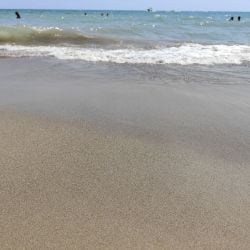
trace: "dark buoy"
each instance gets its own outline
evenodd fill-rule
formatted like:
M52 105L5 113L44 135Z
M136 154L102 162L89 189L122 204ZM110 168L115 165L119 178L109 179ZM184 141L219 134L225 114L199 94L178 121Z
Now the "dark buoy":
M21 19L21 14L20 16L19 12L15 12L16 16L17 19Z

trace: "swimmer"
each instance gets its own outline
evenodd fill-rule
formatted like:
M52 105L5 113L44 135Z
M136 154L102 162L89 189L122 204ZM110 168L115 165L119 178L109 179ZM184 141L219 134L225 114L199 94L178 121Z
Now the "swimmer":
M20 12L15 12L16 16L17 19L21 19L21 17L19 13Z

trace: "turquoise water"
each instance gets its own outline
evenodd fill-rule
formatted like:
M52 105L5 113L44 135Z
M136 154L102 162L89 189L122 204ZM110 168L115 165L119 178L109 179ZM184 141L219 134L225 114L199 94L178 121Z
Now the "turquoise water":
M204 64L225 63L234 63L239 64L250 60L250 13L212 12L164 12L122 11L89 11L29 10L19 11L23 19L17 20L13 10L0 10L0 51L2 56L15 55L34 56L46 55L55 56L61 59L79 59L91 61L108 61L120 63L179 63L183 64L198 63ZM236 17L234 22L227 21L232 16ZM237 16L241 16L241 21L237 22Z

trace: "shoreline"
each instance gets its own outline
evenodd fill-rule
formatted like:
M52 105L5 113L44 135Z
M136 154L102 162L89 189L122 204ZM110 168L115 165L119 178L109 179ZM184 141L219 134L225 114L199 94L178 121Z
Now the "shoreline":
M248 236L250 232L249 164L250 160L249 151L250 142L249 131L250 118L249 107L250 86L247 82L247 73L239 68L231 70L229 77L224 68L211 72L204 68L164 67L141 67L65 62L56 60L20 59L5 59L0 61L2 80L0 84L0 200L0 221L1 227L0 242L3 249L13 248L72 249L142 249L248 249L250 245Z

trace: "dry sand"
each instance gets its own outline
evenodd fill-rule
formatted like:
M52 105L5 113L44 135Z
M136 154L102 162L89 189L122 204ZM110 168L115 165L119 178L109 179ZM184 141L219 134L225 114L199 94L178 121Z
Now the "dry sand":
M1 169L0 182L1 188L0 199L1 249L248 249L250 245L249 175L242 174L236 165L225 164L219 161L214 161L195 155L195 152L187 152L161 144L146 143L136 139L119 136L108 136L84 127L70 126L61 122L38 119L29 116L6 113L0 113L0 122L0 163Z
M2 79L0 85L0 249L250 249L250 176L249 95L249 86L183 86L156 86L136 84L128 78L116 85L104 80L103 85L94 79L96 72L90 72L99 65L87 66L84 73L64 71L56 64L50 65L21 60L1 60ZM106 120L113 120L104 124L108 129L100 129L98 120L99 114L105 114ZM89 113L96 114L96 127L92 126L95 118L90 119ZM127 128L121 131L113 130L118 124ZM121 76L111 75L118 81L125 78ZM70 119L75 115L77 120Z

